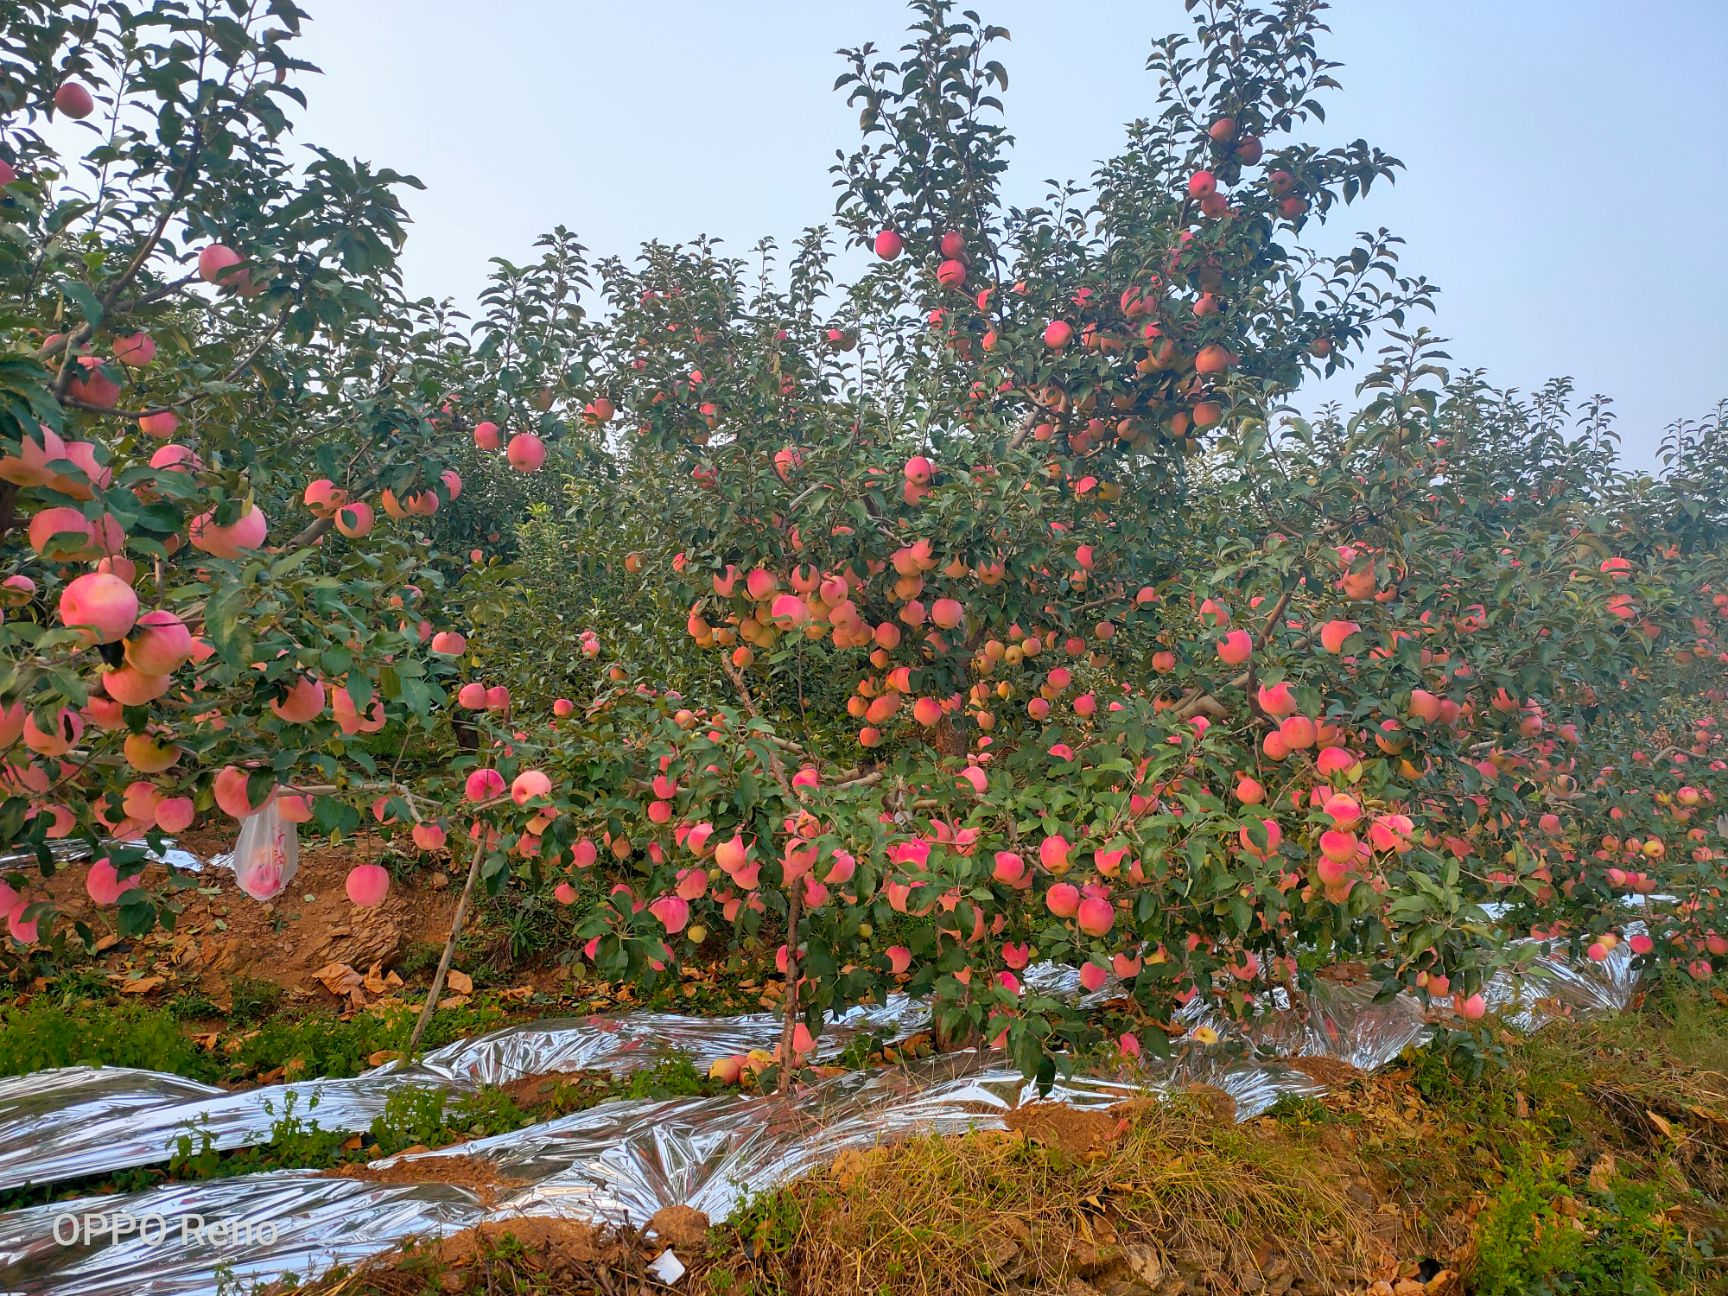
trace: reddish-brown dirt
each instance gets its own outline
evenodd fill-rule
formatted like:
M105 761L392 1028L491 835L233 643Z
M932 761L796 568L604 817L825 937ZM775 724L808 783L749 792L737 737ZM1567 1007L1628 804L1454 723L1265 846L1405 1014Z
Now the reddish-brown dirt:
M381 839L363 834L334 847L323 841L302 842L297 875L274 901L262 904L241 892L230 869L209 862L234 848L233 833L202 829L187 833L177 845L207 862L201 874L183 876L188 885L170 894L180 909L171 931L157 930L142 938L118 938L112 909L100 909L85 895L83 862L70 863L30 890L103 934L97 963L134 994L172 988L197 988L221 1006L235 976L274 982L295 997L327 997L330 989L312 974L330 963L346 964L363 973L378 964L386 973L411 945L443 945L454 913L458 889L431 868L408 882L395 881L384 903L371 911L355 908L344 891L345 876L356 864L376 862L384 848ZM167 870L151 865L146 884L159 891Z
M454 1154L422 1160L399 1161L388 1165L348 1164L327 1172L332 1176L383 1184L414 1184L434 1182L463 1188L473 1192L487 1208L493 1206L519 1183L500 1174L492 1163L481 1158L464 1154Z
M1130 1126L1127 1114L1104 1110L1076 1108L1060 1102L1037 1102L1020 1107L1004 1114L1004 1123L1031 1142L1059 1150L1076 1159L1103 1155L1115 1148Z
M351 1272L340 1271L318 1282L311 1290L335 1296L339 1293L364 1293L368 1296L422 1296L429 1291L492 1293L517 1291L599 1293L622 1296L671 1290L643 1278L647 1262L658 1248L631 1231L599 1228L576 1221L539 1217L524 1217L503 1222L485 1224L438 1239L412 1242ZM266 1289L271 1296L304 1289L278 1284Z
M686 1205L670 1205L661 1208L649 1218L648 1230L667 1245L678 1249L686 1255L696 1255L706 1244L711 1222L706 1214Z
M557 1275L571 1265L614 1264L624 1268L639 1267L642 1249L634 1239L578 1221L538 1217L524 1217L506 1222L484 1224L444 1239L439 1248L444 1263L460 1268L474 1263L506 1237L514 1239L541 1262L537 1267L548 1275Z
M505 1083L501 1087L517 1104L525 1109L537 1107L555 1097L560 1088L580 1083L583 1074L578 1072L552 1072L522 1077Z

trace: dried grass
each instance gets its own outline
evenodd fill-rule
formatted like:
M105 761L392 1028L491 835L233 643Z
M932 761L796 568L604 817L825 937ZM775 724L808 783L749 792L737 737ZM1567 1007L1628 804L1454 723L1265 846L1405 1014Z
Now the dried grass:
M1076 1279L1104 1290L1302 1290L1355 1286L1361 1274L1378 1266L1373 1196L1349 1192L1350 1175L1272 1127L1250 1131L1221 1121L1214 1105L1192 1098L1172 1103L1140 1102L1102 1113L1050 1106L1030 1109L1012 1131L979 1131L960 1138L920 1137L886 1147L844 1154L826 1170L759 1201L741 1225L756 1253L752 1273L758 1288L799 1296L988 1296L995 1293L1069 1292Z
M1239 1125L1225 1095L1201 1089L1169 1102L1145 1100L1103 1110L1034 1103L1007 1115L1008 1128L846 1151L827 1167L757 1199L705 1237L694 1222L676 1248L692 1271L675 1288L685 1296L1191 1296L1457 1295L1487 1235L1501 1270L1523 1261L1521 1227L1506 1188L1521 1167L1540 1166L1569 1210L1612 1221L1612 1195L1630 1183L1656 1191L1656 1211L1641 1226L1665 1231L1640 1262L1677 1294L1720 1290L1714 1262L1728 1231L1728 995L1688 995L1615 1020L1559 1024L1528 1038L1505 1037L1505 1060L1472 1077L1451 1070L1438 1053L1369 1076L1339 1065L1321 1066L1330 1092ZM455 1243L407 1250L313 1287L322 1296L546 1296L581 1291L617 1296L663 1290L644 1270L658 1246L639 1235L531 1223L471 1233Z

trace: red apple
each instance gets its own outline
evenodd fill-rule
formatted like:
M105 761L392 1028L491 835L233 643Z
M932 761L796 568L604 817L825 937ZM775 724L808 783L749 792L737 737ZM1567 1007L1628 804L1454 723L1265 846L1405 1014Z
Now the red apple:
M57 90L53 98L53 102L57 110L69 117L76 119L82 119L89 116L94 109L94 101L90 91L78 83L69 81L62 84Z

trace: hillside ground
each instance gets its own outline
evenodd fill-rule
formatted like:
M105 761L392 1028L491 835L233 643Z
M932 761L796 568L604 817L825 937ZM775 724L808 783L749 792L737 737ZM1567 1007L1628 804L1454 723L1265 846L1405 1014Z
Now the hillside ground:
M1728 1291L1728 1045L1728 1011L1722 991L1660 986L1619 1019L1556 1024L1528 1038L1500 1036L1487 1055L1431 1045L1374 1076L1327 1066L1328 1093L1238 1124L1217 1092L1126 1104L1107 1113L1036 1104L1010 1116L1009 1129L913 1139L841 1157L818 1173L750 1199L730 1220L662 1219L654 1237L540 1220L495 1225L405 1249L312 1285L318 1296L417 1296L421 1293L626 1293L671 1290L705 1296L916 1296L1030 1293L1094 1296L1479 1293L1483 1296L1631 1296ZM691 1273L670 1289L648 1275L647 1264L670 1243Z

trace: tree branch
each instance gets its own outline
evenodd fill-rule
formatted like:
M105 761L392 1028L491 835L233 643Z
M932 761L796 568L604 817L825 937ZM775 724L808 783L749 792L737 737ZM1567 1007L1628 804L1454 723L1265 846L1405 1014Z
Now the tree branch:
M174 186L152 230L140 244L126 267L110 285L100 300L101 316L106 320L120 294L135 277L159 242L175 212L191 187L202 148L202 133L195 127L191 145ZM87 320L63 339L65 356L55 380L53 391L56 398L63 400L74 376L72 355L95 331L95 324ZM52 349L44 347L40 353L44 359L53 354Z

